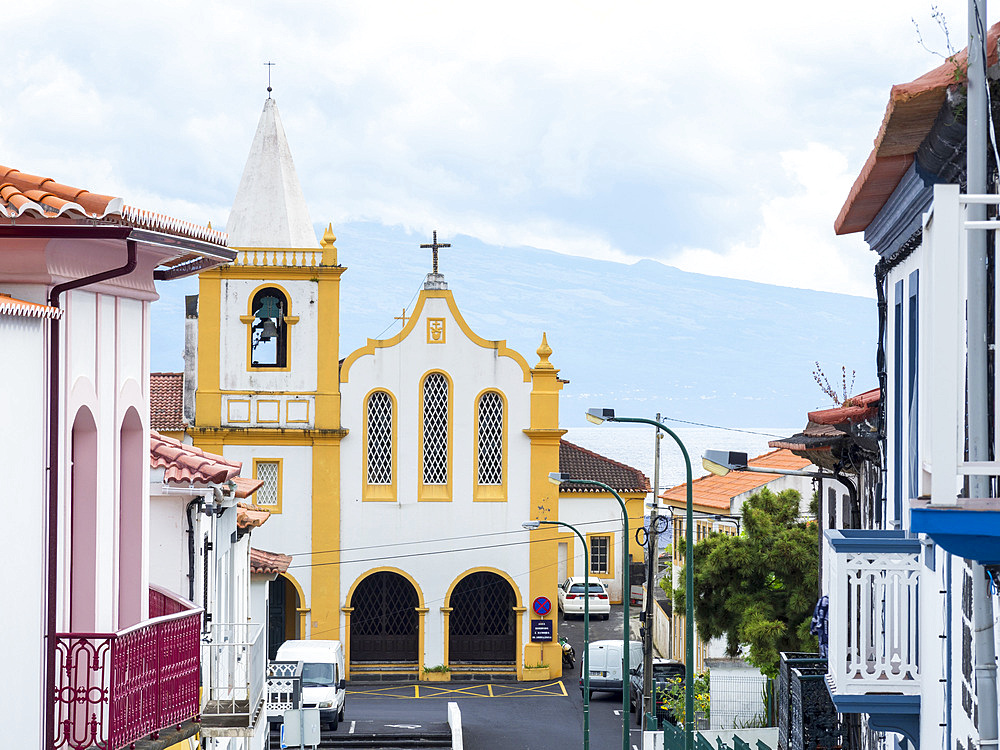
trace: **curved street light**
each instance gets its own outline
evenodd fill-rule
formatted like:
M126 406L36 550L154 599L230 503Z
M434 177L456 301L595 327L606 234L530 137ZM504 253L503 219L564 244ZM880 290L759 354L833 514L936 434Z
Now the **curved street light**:
M653 419L632 417L617 417L614 409L600 408L593 408L588 410L585 418L598 425L605 421L649 424L667 433L681 449L685 463L687 481L686 486L686 526L685 581L686 585L685 660L685 750L694 750L694 691L693 687L694 673L694 621L693 540L694 534L692 472L690 457L682 440L667 426Z
M585 564L584 568L585 588L586 592L584 600L584 634L583 655L581 661L581 668L583 675L583 750L589 750L590 731L589 726L589 708L590 702L589 679L589 606L590 591L589 582L589 564ZM560 521L533 520L522 523L522 527L528 530L537 530L540 525L557 525L569 528L579 537L583 546L584 559L589 562L588 546L585 538L578 529L570 524Z
M622 567L624 632L623 637L623 729L622 746L623 750L630 750L629 736L630 692L626 687L626 681L630 679L630 645L631 637L629 623L630 614L629 605L629 592L625 590L625 583L628 576L628 562L629 528L626 504L617 492L610 485L594 480L573 478L570 474L557 472L553 472L548 475L551 483L558 485L565 483L571 483L599 487L604 489L612 494L620 505L623 519ZM590 564L589 555L585 560L588 571Z

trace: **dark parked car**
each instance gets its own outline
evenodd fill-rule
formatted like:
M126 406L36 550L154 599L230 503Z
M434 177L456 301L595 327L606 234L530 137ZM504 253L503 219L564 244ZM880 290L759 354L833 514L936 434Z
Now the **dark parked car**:
M686 673L684 664L676 660L664 659L654 659L652 663L652 675L653 695L657 696L659 692L683 685ZM630 708L636 715L637 725L642 726L642 708L644 679L643 665L641 662L637 667L630 669ZM657 701L656 714L658 722L667 721L676 724L675 717Z

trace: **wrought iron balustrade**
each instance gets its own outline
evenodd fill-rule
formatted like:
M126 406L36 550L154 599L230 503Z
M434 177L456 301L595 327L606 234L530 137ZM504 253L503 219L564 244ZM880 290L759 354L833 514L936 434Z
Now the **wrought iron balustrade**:
M832 687L837 695L894 694L915 695L920 693L919 626L920 540L899 531L847 530L830 530L825 533L831 568L829 599L829 671Z
M262 624L242 623L238 624L214 624L203 640L204 689L201 713L202 727L209 736L215 728L238 728L250 730L254 727L263 707L266 661L263 628Z
M177 727L198 716L199 695L201 609L196 609L154 618L116 633L56 633L56 680L52 695L55 711L55 735L52 739L53 750L118 750L169 727Z

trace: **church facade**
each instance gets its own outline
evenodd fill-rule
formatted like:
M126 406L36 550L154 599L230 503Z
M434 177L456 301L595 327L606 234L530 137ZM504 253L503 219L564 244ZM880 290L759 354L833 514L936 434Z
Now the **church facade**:
M435 263L400 333L339 356L339 290L344 267L339 265L332 226L317 244L273 99L267 100L227 227L236 262L201 274L198 305L196 418L190 433L198 447L242 462L262 484L255 501L272 512L271 521L256 533L255 545L293 556L289 569L272 584L269 623L271 653L287 637L343 640L351 679L421 678L426 668L447 667L449 675L523 675L524 666L547 664L553 677L561 674L559 646L531 629L533 619L555 625L558 576L579 571L583 559L570 534L521 529L526 520L560 518L560 490L547 479L560 465L559 391L563 388L543 333L532 363L501 341L485 340L468 326L437 264L437 239L431 247ZM641 523L644 488L636 486L628 496L633 523Z

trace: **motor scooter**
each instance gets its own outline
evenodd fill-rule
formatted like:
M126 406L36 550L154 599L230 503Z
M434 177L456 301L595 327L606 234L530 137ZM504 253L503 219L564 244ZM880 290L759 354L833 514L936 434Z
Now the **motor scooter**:
M573 647L565 637L560 635L558 638L558 642L562 649L562 662L563 666L573 670L575 663L575 651Z

